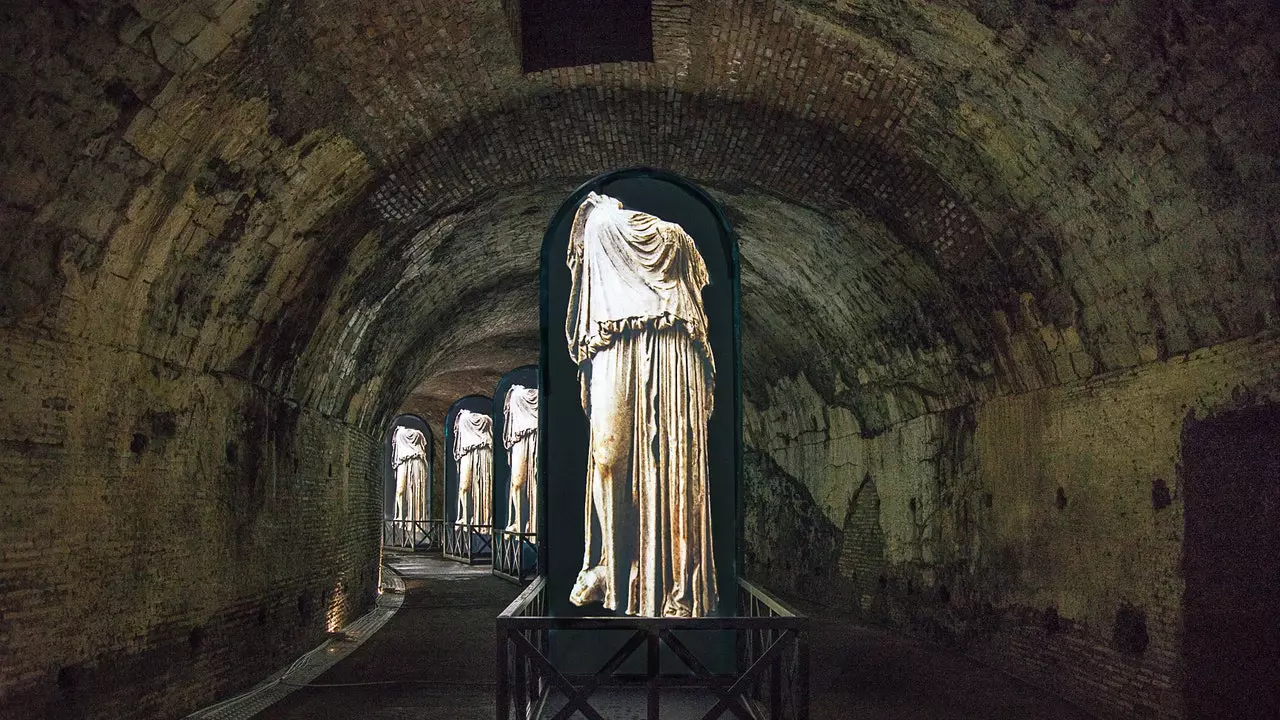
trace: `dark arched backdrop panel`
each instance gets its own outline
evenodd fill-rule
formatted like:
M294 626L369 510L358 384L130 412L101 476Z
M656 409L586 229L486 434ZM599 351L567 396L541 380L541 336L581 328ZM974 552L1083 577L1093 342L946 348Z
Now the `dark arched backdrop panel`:
M419 520L425 520L433 516L433 488L435 481L434 437L431 429L424 419L414 414L403 414L396 417L390 425L384 437L383 450L384 502L384 519L395 519L395 497L396 485L395 470L393 466L394 444L394 434L397 427L404 426L422 431L427 438L428 444L426 500L427 516Z
M503 439L506 424L505 409L505 400L509 388L514 385L520 385L531 388L539 388L539 375L537 367L531 365L517 368L505 374L496 387L493 398L494 476L493 488L494 528L505 529L510 522L510 467L508 455Z
M445 505L443 517L451 523L457 520L458 481L458 465L453 455L454 423L456 415L463 409L492 417L493 403L491 398L478 395L468 395L457 400L451 406L446 416L443 447L445 475Z
M679 225L692 237L706 265L710 282L703 292L709 339L716 366L713 412L708 422L708 463L713 541L720 601L716 615L736 615L741 519L741 406L738 255L736 239L720 207L696 186L669 172L645 167L608 173L584 184L561 205L544 238L541 260L541 315L540 484L545 531L540 539L544 572L547 577L548 613L558 616L582 616L609 612L598 605L576 608L568 598L583 559L589 435L588 420L582 406L577 366L568 353L565 322L571 289L571 274L566 262L570 230L577 208L590 191L620 199L627 209L642 211ZM613 652L611 643L565 631L552 643L553 660L567 670L596 663Z

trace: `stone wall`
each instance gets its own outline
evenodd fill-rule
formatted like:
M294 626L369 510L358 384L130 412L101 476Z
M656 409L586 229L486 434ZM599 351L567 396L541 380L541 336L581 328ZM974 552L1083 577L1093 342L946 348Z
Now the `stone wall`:
M21 339L9 333L4 348L4 402L0 407L0 513L0 703L7 718L119 718L176 716L255 683L369 608L376 595L380 498L377 438L227 376L194 372L132 351Z
M769 409L748 412L747 444L809 493L761 493L759 480L750 477L748 516L801 517L810 512L845 528L839 543L822 556L795 556L796 543L750 544L748 573L801 579L836 567L845 583L831 582L829 600L872 619L948 644L1060 694L1103 717L1181 717L1182 515L1179 442L1185 420L1280 398L1280 343L1272 332L1134 368L1048 389L996 397L964 408L920 416L875 433L864 432L844 409L823 403L801 378L779 381ZM874 524L868 523L869 508L879 508ZM811 531L806 527L789 530L803 538Z

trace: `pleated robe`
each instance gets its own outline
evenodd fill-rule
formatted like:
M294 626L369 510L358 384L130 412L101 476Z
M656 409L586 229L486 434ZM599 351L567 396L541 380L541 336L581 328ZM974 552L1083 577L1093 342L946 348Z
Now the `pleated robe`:
M714 611L718 600L708 479L707 422L713 410L715 370L700 291L709 283L705 265L691 237L679 226L651 215L625 209L616 199L593 193L577 209L567 259L573 278L565 330L570 354L579 367L581 398L590 426L583 566L570 599L581 606L600 601L605 608L641 616L704 616Z
M491 416L461 409L455 419L453 455L458 468L459 498L469 489L470 493L470 506L461 508L463 513L460 517L464 524L477 525L491 525L492 479L492 421Z
M516 384L510 387L504 402L504 445L507 451L510 476L508 499L513 514L508 519L508 527L518 532L537 533L536 505L537 491L538 411L538 389Z
M422 431L402 426L398 426L394 435L396 486L396 518L403 520L421 520L426 518L427 512L426 504L427 476L427 441Z

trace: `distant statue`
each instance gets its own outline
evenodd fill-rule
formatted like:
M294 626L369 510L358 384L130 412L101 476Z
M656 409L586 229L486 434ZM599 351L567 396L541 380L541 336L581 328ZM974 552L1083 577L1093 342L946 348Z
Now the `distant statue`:
M396 479L395 517L399 520L425 520L429 511L426 505L428 474L427 464L428 452L428 442L425 436L420 430L403 426L396 426L393 437L394 448L393 463Z
M458 511L456 525L490 525L492 521L491 511L492 491L492 418L488 415L461 409L455 419L453 456L457 464L458 476Z
M712 538L707 459L707 423L712 412L715 372L701 292L710 283L705 264L691 237L677 224L624 208L617 199L591 192L577 210L572 227L567 261L573 277L565 329L569 352L579 369L581 401L590 425L583 564L569 598L578 607L597 601L629 615L695 617L713 612L718 596Z
M505 398L504 415L504 445L507 449L510 474L509 493L509 521L507 532L537 533L537 463L538 441L538 390L520 385L511 385ZM528 507L527 519L522 514L522 510Z

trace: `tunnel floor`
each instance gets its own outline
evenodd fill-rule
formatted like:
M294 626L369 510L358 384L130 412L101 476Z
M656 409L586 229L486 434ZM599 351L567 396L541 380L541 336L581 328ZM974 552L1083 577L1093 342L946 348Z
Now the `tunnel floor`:
M403 576L407 594L399 611L358 649L312 682L255 716L267 720L446 718L452 720L491 720L494 716L494 617L519 593L516 587L490 575L487 567L471 568L437 558L387 553L386 562ZM799 602L798 606L814 619L811 632L812 716L815 720L907 720L955 720L975 718L998 720L1088 720L1091 716L1061 700L968 659L921 642L860 625L829 610Z

